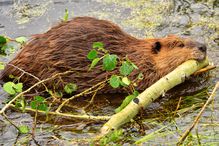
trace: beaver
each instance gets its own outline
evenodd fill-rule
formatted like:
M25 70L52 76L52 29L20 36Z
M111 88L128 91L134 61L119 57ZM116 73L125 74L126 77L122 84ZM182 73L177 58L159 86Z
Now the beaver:
M0 79L6 81L10 80L9 75L19 77L19 82L24 83L25 87L29 87L41 80L46 79L58 73L62 73L71 69L73 72L61 76L59 76L44 83L50 89L62 90L67 83L76 83L78 88L77 92L81 92L110 77L110 75L118 72L118 68L111 72L105 71L103 69L101 63L98 63L94 70L88 71L91 63L87 58L87 54L92 48L92 44L95 42L101 42L104 44L104 48L112 54L115 54L122 58L128 57L139 69L143 73L143 78L137 86L137 90L144 90L156 81L174 69L182 63L190 59L194 59L200 61L205 59L206 55L206 46L203 44L193 40L175 35L171 35L161 38L138 39L125 32L117 25L109 21L90 17L77 17L65 22L63 22L53 27L45 33L34 35L32 39L25 45L13 60L8 63L3 71L1 72ZM106 93L115 90L107 84L100 92ZM135 70L129 78L134 79L138 74Z

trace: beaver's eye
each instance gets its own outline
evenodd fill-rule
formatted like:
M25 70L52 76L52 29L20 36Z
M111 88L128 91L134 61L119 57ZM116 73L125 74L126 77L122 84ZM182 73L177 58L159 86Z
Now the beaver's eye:
M159 42L155 42L153 46L152 47L152 52L156 54L159 52L160 52L161 47L161 43Z
M178 45L178 47L183 48L185 45L182 43Z

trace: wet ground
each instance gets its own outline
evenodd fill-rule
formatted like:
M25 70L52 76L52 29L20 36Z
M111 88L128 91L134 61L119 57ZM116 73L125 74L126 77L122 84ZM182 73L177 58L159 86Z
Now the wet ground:
M69 17L84 16L92 16L113 21L118 24L126 31L139 38L154 37L163 37L169 34L176 34L184 36L189 36L207 44L208 48L208 56L217 67L219 64L219 0L177 0L173 1L169 0L147 0L80 0L40 0L36 1L32 0L0 0L0 34L8 36L12 38L23 36L29 37L34 34L46 32L51 27L59 22L63 18L65 9L69 9ZM60 118L56 118L48 122L44 122L43 117L37 127L36 139L39 145L68 145L70 140L75 140L76 143L85 139L89 138L97 132L103 123L85 122L81 122L68 120L64 121ZM173 133L165 136L156 136L144 144L152 145L174 145L182 131L186 129L197 114L199 110L193 110L188 113L182 115L178 118L175 118L174 122L166 120L153 124L146 120L142 120L142 123L148 127L146 131L147 134L158 129L164 125L170 125L167 129ZM219 94L217 91L215 102L207 108L198 126L197 130L201 137L200 143L203 145L215 145L219 144ZM16 129L8 123L4 123L2 117L0 117L0 145L6 145L21 144L25 143L28 139L26 135L18 135ZM8 117L18 124L22 123L31 126L33 118L29 113L24 114L10 110L7 113ZM171 106L176 105L179 98L170 100L166 99L154 104L147 111L155 110L158 113L163 112ZM104 113L110 114L119 103L112 101L110 105L107 97L102 100L98 101L100 105L98 108ZM126 129L128 139L124 143L131 143L142 136L135 128L137 126L132 126ZM219 69L215 68L207 85L213 85L219 78ZM206 100L207 94L194 97L195 102L200 104ZM7 95L0 88L0 107L2 107L2 101L6 99ZM2 56L0 61L5 61L9 60L10 56L6 58ZM35 141L30 141L31 145L36 145ZM185 100L184 107L190 102ZM151 118L149 113L144 115ZM204 87L201 82L199 87ZM205 91L210 92L211 88ZM198 139L193 137L195 142Z

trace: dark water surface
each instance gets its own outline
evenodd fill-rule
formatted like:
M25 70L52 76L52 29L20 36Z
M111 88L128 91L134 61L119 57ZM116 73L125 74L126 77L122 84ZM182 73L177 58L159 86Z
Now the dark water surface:
M63 17L65 9L69 9L69 17L84 16L92 16L113 21L118 24L126 31L139 38L154 37L163 37L169 34L174 34L192 37L201 42L204 42L208 47L208 55L215 65L219 65L219 0L177 0L173 1L169 0L36 0L0 0L0 34L8 36L12 38L23 36L29 37L34 34L45 32L54 25L58 23ZM39 145L73 145L79 142L83 143L84 139L88 139L96 134L102 123L86 122L66 120L64 121L60 118L56 118L49 122L42 123L44 120L42 116L41 123L37 124L36 140ZM146 120L141 122L147 126L146 135L154 131L165 125L171 125L165 130L171 133L164 136L155 136L144 144L149 145L175 145L179 137L182 133L193 121L199 110L195 110L186 114L179 115L179 118L175 118L174 122L165 120L159 123L153 124ZM200 143L203 145L219 145L219 92L217 92L215 102L207 108L193 136L194 142L192 145L197 145L197 138L195 138L197 131L200 137ZM8 123L3 122L3 117L0 116L0 145L26 145L28 135L19 135L15 128ZM33 120L33 116L10 110L6 114L17 124L25 124L31 127ZM104 114L112 113L113 109L118 103L112 100L110 105L107 98L103 98L103 100L98 101L100 113ZM128 137L124 143L132 143L143 135L136 131L135 126L131 126L135 128L126 129ZM150 109L155 110L161 106L164 109L172 105L171 101L163 99L161 104L156 102ZM213 85L219 78L219 70L217 67L211 75L210 84ZM8 96L0 88L0 108L2 108L2 103ZM199 95L196 100L199 104L206 100L207 94L201 96L203 101L199 100ZM2 56L0 61L5 61L9 60L10 56L6 58ZM36 145L35 141L31 141L30 145ZM176 106L178 99L173 101ZM151 118L149 113L144 116ZM190 102L185 102L184 106ZM209 88L208 92L212 91Z

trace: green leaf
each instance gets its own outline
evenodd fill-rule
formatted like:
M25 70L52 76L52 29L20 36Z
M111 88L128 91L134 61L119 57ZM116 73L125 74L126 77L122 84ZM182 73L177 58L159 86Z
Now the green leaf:
M5 53L8 48L9 48L7 44L6 44L2 46L0 46L1 47L0 50L2 53ZM1 44L0 43L0 45L1 45Z
M25 112L26 102L23 96L20 102L22 111L23 112Z
M63 19L64 22L68 21L69 14L68 9L65 9L65 13Z
M17 93L22 92L23 84L22 83L18 83L14 85L14 88Z
M27 134L29 131L29 127L26 125L22 125L18 127L19 132L22 134Z
M112 75L109 81L110 85L114 88L118 88L120 85L120 77L116 75Z
M43 102L45 102L45 98L41 96L35 96L33 101L31 101L30 105L32 109L42 110L43 111L47 111L48 109L48 107L46 103Z
M127 85L126 84L121 81L123 80L120 80L120 85L124 87L125 87L129 86Z
M92 46L93 49L98 48L99 49L100 48L104 48L104 44L101 42L94 42Z
M10 94L12 95L16 94L16 92L14 88L15 84L12 82L8 82L4 84L3 87L4 91L5 91Z
M96 58L97 56L97 51L94 49L93 49L88 53L87 58L90 60L92 60Z
M120 74L124 76L128 76L134 69L133 65L127 61L123 61L125 62L122 62L122 66L120 68Z
M34 96L34 100L40 103L43 103L45 100L45 98L41 96Z
M9 77L11 79L15 79L16 77L14 75L10 74Z
M14 53L15 49L15 45L9 44L5 44L1 47L0 48L0 53L4 55L8 55ZM0 45L1 45L1 44L0 43Z
M15 41L21 44L25 44L23 43L27 42L28 39L25 37L19 37L15 39Z
M134 91L133 94L129 95L124 99L122 103L119 107L115 109L115 112L118 113L119 112L127 106L133 99L139 95L140 94L136 91Z
M134 63L130 62L131 64L134 68L135 69L139 69Z
M7 39L5 37L1 36L0 37L0 54L5 55L6 55L6 50L8 47L7 43L6 45Z
M109 71L111 71L115 69L117 64L117 60L118 56L117 55L113 55L107 54L108 55L104 56L103 61L103 66L104 70Z
M140 94L136 89L133 93L133 95L137 96L136 97Z
M122 80L123 83L127 85L130 85L131 81L126 77L123 77Z
M144 76L142 73L139 73L137 79L141 80L145 77Z
M130 61L127 55L126 57L126 61L130 63L135 69L139 69L131 60Z
M67 83L69 84L65 85L64 90L66 93L70 94L75 91L77 90L77 85L73 83Z
M4 36L0 36L0 44L5 44L7 41L5 37Z
M5 67L3 62L0 62L0 70L3 70Z
M89 70L90 70L96 66L96 65L100 60L100 58L95 58L92 62L90 67Z
M32 109L37 109L38 105L38 102L34 100L30 102L30 105Z
M22 107L22 104L20 100L17 100L15 103L15 107L18 108Z
M99 140L99 142L101 146L108 145L112 145L119 142L123 139L124 139L123 132L123 131L122 129L117 129L119 130L114 130L103 137Z
M15 103L15 107L22 110L22 112L25 112L26 102L23 96L21 99L17 99Z
M43 104L39 104L38 109L37 107L38 110L47 111L48 110L48 106L44 103Z

